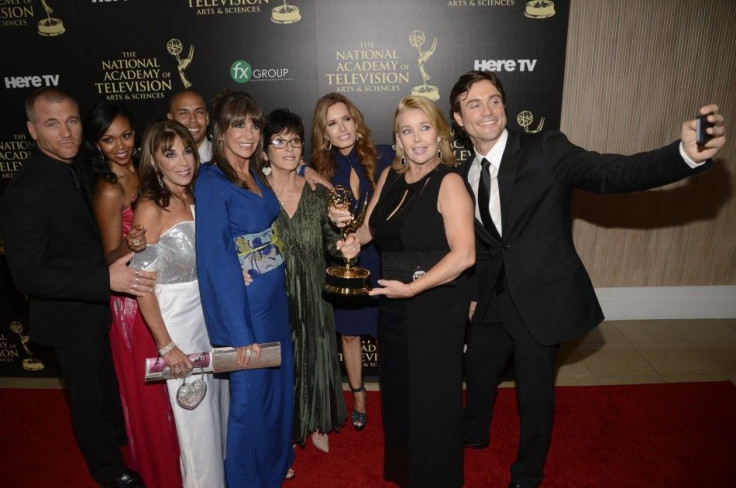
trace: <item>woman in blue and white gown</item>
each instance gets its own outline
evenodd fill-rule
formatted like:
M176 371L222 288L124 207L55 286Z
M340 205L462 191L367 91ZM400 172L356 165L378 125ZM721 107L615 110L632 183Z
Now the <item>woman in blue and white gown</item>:
M291 443L294 371L282 242L275 222L280 212L280 204L274 193L254 173L262 151L263 110L251 97L241 92L224 92L215 97L211 103L213 139L213 163L202 165L195 189L196 205L199 220L196 236L197 260L203 311L212 344L236 348L239 362L243 365L260 353L258 343L281 342L282 360L280 367L243 370L230 373L231 400L227 434L226 478L229 488L277 488L294 473L289 470L295 453ZM253 279L246 291L244 272Z
M217 379L208 374L200 375L208 387L201 403L192 410L182 408L176 401L177 390L184 380L179 378L194 373L187 381L191 382L199 379L188 355L211 349L200 300L194 240L195 235L193 187L198 165L197 148L187 129L176 121L160 121L149 126L143 138L141 166L141 195L133 222L146 228L148 245L145 250L137 254L131 263L132 267L156 272L155 293L138 299L139 308L153 336L160 354L177 378L168 380L168 387L181 453L182 480L185 488L211 488L224 487L225 420L228 412L228 380Z

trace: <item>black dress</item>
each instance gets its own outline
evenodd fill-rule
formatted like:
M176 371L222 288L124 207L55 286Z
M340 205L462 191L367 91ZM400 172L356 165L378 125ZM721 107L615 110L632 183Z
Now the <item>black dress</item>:
M384 478L401 486L450 488L463 486L462 376L463 342L469 302L469 285L464 274L452 283L434 288L409 299L391 299L382 297L379 307L379 342L381 349L379 368L385 437ZM425 271L449 251L442 216L436 209L441 180L452 171L444 166L440 166L415 183L407 184L403 176L390 172L370 220L370 225L384 265L384 277L390 278L386 259L391 256L423 261Z

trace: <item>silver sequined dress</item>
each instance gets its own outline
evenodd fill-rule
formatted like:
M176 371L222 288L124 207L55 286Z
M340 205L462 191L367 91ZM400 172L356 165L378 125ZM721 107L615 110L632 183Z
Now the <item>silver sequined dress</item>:
M176 224L162 234L158 243L148 245L146 249L135 255L130 267L156 272L156 283L155 292L164 322L171 338L183 352L190 354L211 349L200 301L194 243L195 229L194 221L185 221ZM182 409L176 402L176 392L183 380L179 379L168 380L168 389L175 420L180 447L183 484L184 488L225 487L224 474L225 434L229 400L227 380L213 378L212 374L204 374L204 380L207 384L207 393L202 403L193 410Z

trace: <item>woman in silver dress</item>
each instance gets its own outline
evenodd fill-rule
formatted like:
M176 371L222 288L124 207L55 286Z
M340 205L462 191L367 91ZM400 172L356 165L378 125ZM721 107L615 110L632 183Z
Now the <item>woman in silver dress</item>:
M228 405L226 381L203 374L201 379L206 385L206 392L200 404L193 409L182 408L177 401L177 390L185 379L178 379L194 372L190 354L207 351L211 348L200 301L194 241L193 185L199 163L196 145L187 129L176 121L159 121L150 125L143 137L141 167L141 196L135 212L134 223L147 229L147 248L135 256L131 266L156 272L157 282L155 292L139 299L139 308L151 331L160 354L177 378L168 380L168 388L180 445L183 486L187 488L200 487L224 487L224 436Z

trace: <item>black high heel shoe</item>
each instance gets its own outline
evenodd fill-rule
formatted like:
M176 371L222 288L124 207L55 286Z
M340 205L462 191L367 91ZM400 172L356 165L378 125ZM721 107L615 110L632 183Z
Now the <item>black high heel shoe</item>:
M367 423L367 416L366 412L361 412L353 408L351 416L351 422L356 431L360 431L364 429ZM367 391L362 383L361 386L357 388L350 387L352 393L354 394L364 392L366 396L366 402L367 400Z

